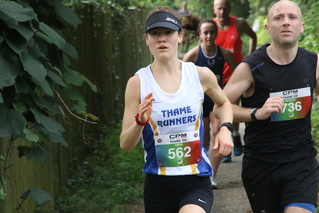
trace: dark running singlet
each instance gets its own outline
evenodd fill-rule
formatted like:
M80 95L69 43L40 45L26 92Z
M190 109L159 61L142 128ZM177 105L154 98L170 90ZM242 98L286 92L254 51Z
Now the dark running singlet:
M287 162L293 159L298 159L308 154L312 149L314 144L311 134L311 120L310 116L311 112L313 91L316 86L316 76L317 54L299 47L296 57L290 64L284 65L279 65L273 62L266 53L266 48L269 44L263 46L247 57L242 61L249 64L255 84L255 93L250 97L240 99L243 107L253 108L256 107L261 108L268 97L282 96L285 104L282 113L277 114L273 113L269 119L252 122L246 122L245 134L244 138L245 142L245 146L244 153L248 156L258 159L271 162L282 163Z
M223 78L223 74L224 66L225 62L224 57L219 46L216 46L216 53L214 56L210 56L212 57L206 55L203 50L202 45L199 45L198 48L198 57L195 63L195 65L203 67L208 67L215 75L218 81L218 84L222 87ZM205 93L204 102L205 103L213 103L213 102Z

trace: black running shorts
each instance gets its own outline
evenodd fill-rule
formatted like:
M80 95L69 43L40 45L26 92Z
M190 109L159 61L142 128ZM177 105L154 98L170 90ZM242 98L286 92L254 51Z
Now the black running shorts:
M206 213L209 213L212 207L213 199L213 188L209 177L201 177L193 175L181 176L170 176L154 175L146 174L146 178L144 188L144 195L145 213L176 213L185 205L190 204L194 204L200 206L204 209Z
M286 205L294 203L307 203L316 205L318 193L318 177L319 169L317 160L315 158L317 150L313 149L313 152L303 158L287 163L274 163L257 160L244 156L243 160L242 177L245 189L254 213L275 213L273 212L281 213Z

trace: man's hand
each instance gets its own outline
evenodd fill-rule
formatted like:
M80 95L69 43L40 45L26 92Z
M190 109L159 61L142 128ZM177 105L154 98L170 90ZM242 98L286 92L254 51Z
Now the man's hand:
M255 115L257 120L263 120L268 119L273 112L278 113L282 113L282 112L284 105L284 101L283 101L281 96L277 97L274 97L268 98L262 107L257 110Z

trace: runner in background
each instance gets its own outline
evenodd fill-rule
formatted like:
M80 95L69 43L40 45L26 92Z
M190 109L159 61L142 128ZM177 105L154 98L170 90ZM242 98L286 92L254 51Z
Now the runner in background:
M188 62L192 62L198 66L207 67L214 73L217 78L220 87L223 88L223 72L225 63L229 64L229 65L233 71L236 67L236 63L233 55L230 51L220 47L215 44L215 39L217 35L217 25L211 18L200 20L200 18L190 14L185 16L182 20L182 25L183 29L185 29L197 32L197 36L199 36L199 45L195 47L185 54L182 61ZM204 145L207 151L209 151L211 156L216 156L217 153L216 150L212 149L215 137L218 133L219 129L219 120L215 116L213 112L214 102L208 97L210 96L205 95L203 106L204 137ZM214 165L212 161L211 161L214 172L214 174L211 178L211 181L214 188L217 188L217 184L216 179L217 169L214 169L219 165ZM212 135L211 132L211 126L212 128Z
M249 50L248 54L251 54L256 48L257 38L256 34L248 24L245 19L232 16L230 16L231 8L230 0L214 0L213 7L213 11L216 16L213 20L217 23L218 29L218 34L215 43L219 46L226 49L230 50L233 54L236 61L238 63L243 59L242 50L242 43L241 36L246 35L250 38L249 45ZM234 155L239 157L242 153L242 145L241 138L239 132L239 123L234 123L235 130L233 134L234 150ZM232 74L232 71L228 64L225 64L223 82L224 86L227 82ZM217 161L215 165L218 165L220 161L223 162L231 162L231 155L221 158L219 157L215 159ZM237 103L239 104L239 99Z

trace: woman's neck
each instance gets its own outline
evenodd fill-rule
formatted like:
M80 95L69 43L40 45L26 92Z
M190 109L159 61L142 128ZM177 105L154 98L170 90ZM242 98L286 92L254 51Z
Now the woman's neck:
M214 56L216 53L217 49L215 44L208 46L202 44L202 48L205 54L205 55L210 56Z

